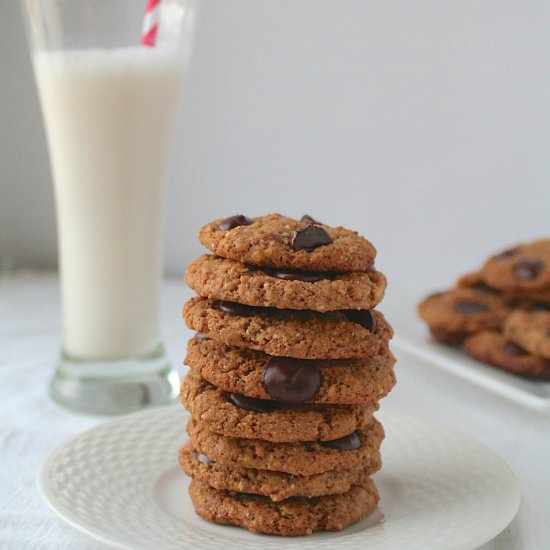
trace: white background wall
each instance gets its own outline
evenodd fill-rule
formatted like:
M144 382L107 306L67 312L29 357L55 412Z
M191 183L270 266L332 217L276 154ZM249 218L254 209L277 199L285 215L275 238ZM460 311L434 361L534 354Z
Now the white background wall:
M298 216L306 212L331 224L342 224L362 231L379 247L379 265L400 288L443 286L494 250L523 239L550 234L550 2L543 0L203 0L193 64L179 116L168 193L165 246L167 271L177 275L200 248L195 242L197 228L210 218L238 213L254 215L275 210ZM53 266L56 260L54 213L45 142L16 0L3 1L0 43L0 255L12 255L19 265Z

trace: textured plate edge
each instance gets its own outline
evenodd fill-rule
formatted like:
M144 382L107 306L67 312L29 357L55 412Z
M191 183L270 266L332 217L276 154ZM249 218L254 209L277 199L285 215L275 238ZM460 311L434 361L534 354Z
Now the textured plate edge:
M36 488L40 497L47 507L56 517L88 538L111 548L116 548L122 550L136 550L136 547L113 541L105 536L99 529L94 529L81 524L76 514L67 513L54 504L55 497L48 484L48 473L50 465L54 462L58 455L74 442L86 435L98 430L103 430L112 426L125 423L129 418L144 417L164 412L168 414L172 411L179 411L185 420L190 414L178 404L170 404L165 406L153 407L140 411L128 413L117 418L103 422L98 425L80 432L70 437L50 451L39 468L36 478Z
M95 431L109 429L111 426L126 422L129 417L133 418L158 414L162 412L169 414L173 411L188 417L187 411L181 409L181 405L168 405L131 413L101 424L74 435L50 452L40 467L36 479L36 486L40 497L57 518L86 537L108 547L123 550L132 550L147 549L147 547L139 547L115 541L105 536L101 530L80 523L77 515L58 508L55 503L55 496L48 485L48 472L50 466L64 449L83 436ZM501 521L497 531L479 538L471 543L475 545L450 547L446 550L473 550L489 542L499 535L507 528L517 515L522 501L521 487L518 479L513 470L505 460L495 451L469 435L461 431L419 416L413 416L389 410L376 413L382 423L386 422L397 423L399 419L412 420L434 429L456 435L467 440L481 448L500 464L507 473L513 487L514 495L514 503L510 507L510 513ZM285 548L296 548L295 541L288 541L281 540L281 550ZM298 545L304 548L312 548L316 541L304 540ZM349 540L350 543L357 543L357 549L362 548L360 540ZM357 534L352 534L353 539L358 539Z

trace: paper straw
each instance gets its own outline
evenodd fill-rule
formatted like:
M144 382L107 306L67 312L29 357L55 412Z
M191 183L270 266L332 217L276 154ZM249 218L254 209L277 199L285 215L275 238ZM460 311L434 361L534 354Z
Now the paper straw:
M157 34L159 26L161 0L148 0L144 18L141 42L142 46L154 47L156 43Z

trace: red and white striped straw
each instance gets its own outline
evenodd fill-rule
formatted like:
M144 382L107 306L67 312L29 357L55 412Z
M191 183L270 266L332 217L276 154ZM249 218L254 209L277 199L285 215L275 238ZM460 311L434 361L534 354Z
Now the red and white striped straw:
M141 42L142 46L154 47L156 43L157 34L159 26L160 14L160 8L161 0L148 0L144 18Z

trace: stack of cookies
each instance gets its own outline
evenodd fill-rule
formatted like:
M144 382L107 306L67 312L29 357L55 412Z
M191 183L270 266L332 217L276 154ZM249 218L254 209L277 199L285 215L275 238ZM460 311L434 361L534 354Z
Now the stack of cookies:
M550 379L550 240L540 240L530 243L522 244L490 257L479 271L464 275L457 282L454 288L428 296L419 305L419 315L427 324L436 341L451 345L463 345L465 351L473 357L488 364L518 375L538 380Z
M188 267L184 280L198 295L187 302L184 309L185 323L198 333L189 341L185 363L191 368L181 388L182 401L192 415L186 428L191 439L180 451L180 465L192 479L189 490L197 514L216 523L243 526L251 531L292 536L323 530L340 530L366 516L377 506L378 492L370 476L381 467L380 448L385 432L373 415L379 401L395 386L394 359L388 345L393 331L381 313L372 309L383 299L386 277L374 268L376 250L371 243L354 232L340 227L331 228L305 215L300 221L277 214L251 218L239 215L209 223L200 230L199 239L213 254L199 257Z

